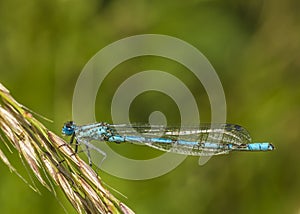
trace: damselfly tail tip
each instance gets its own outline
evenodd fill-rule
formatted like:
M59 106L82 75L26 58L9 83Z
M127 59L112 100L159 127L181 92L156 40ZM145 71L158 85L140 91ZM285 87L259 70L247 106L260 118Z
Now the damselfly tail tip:
M269 150L271 151L276 149L274 145L271 143L269 143Z
M247 144L247 150L250 151L273 151L275 149L274 145L268 142L255 142L257 143L253 143Z
M261 145L261 150L266 151L271 151L275 150L275 146L271 143L267 142L260 143Z

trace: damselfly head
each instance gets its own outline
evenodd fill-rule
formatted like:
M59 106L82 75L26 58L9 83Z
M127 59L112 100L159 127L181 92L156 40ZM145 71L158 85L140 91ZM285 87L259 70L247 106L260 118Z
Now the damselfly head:
M69 121L65 123L62 129L62 134L65 135L69 136L73 134L74 134L75 130L75 123L73 121Z

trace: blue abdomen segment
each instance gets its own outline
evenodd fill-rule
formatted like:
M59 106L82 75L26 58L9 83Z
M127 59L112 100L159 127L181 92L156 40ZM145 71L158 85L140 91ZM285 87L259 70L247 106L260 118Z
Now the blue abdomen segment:
M118 143L124 142L143 143L153 143L172 144L176 144L190 146L192 147L200 144L196 141L176 140L175 140L167 138L153 138L138 136L125 136L115 135L108 138L109 143L110 142L120 142ZM210 146L214 147L217 145L213 144Z
M145 142L146 139L144 137L136 136L128 136L112 135L114 136L110 136L108 139L109 142L114 142L118 143L127 142L140 143Z
M264 143L251 143L247 145L247 149L250 151L269 151L274 150L274 146L271 144L266 142Z

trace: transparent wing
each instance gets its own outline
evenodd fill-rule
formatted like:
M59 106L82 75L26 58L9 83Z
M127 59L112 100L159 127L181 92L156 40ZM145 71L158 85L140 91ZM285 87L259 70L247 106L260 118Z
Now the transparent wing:
M121 136L142 136L148 138L152 138L156 137L168 139L177 140L195 141L201 143L209 142L214 143L229 144L227 143L238 145L251 143L251 138L247 130L239 125L233 124L201 124L198 126L168 126L158 125L136 124L121 124L117 125L108 125L114 134L117 134Z
M202 124L199 126L186 126L180 127L176 126L148 125L134 124L128 125L122 124L124 125L108 125L113 135L122 136L126 142L140 143L160 150L188 155L203 156L209 156L228 153L230 149L225 145L229 144L234 145L239 145L251 143L251 138L246 129L238 125L232 124Z
M136 124L127 124L111 125L104 123L96 123L78 127L76 134L76 140L84 142L84 144L90 143L92 140L103 141L107 141L119 143L126 142L130 142L149 146L159 150L188 155L203 156L209 156L228 153L231 149L228 145L245 145L251 142L251 138L246 129L238 125L232 124L202 124L198 126L168 126L158 125ZM97 150L98 145L95 145L95 149Z

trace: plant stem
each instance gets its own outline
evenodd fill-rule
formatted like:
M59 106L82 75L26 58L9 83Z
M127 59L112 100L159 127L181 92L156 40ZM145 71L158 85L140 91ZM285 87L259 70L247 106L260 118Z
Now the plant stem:
M69 145L62 139L49 130L29 112L29 110L19 103L12 97L7 89L0 83L0 129L2 133L0 140L8 146L9 143L17 150L23 162L27 163L40 183L55 194L55 191L52 184L59 186L78 213L117 213L132 214L133 212L124 204L115 198L101 183L101 179L94 170L79 157ZM4 163L8 166L10 170L17 173L15 169L10 163L4 152L0 150L0 157Z

